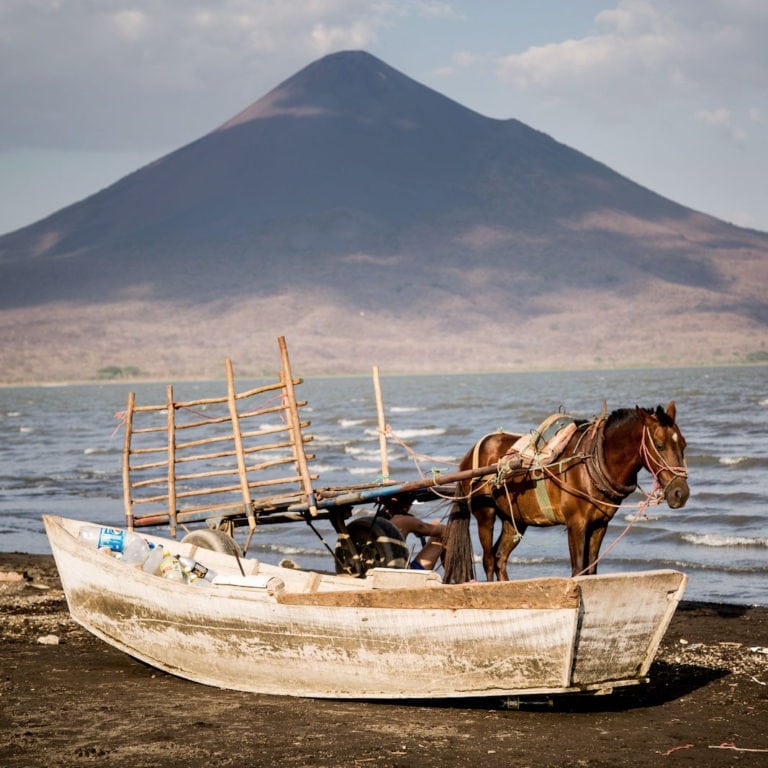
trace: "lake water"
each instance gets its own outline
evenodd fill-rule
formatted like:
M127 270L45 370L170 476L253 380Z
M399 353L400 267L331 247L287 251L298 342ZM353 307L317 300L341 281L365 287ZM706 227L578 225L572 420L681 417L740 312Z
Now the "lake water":
M764 367L717 368L457 375L382 376L387 421L401 442L390 442L390 475L397 481L413 480L435 468L449 472L477 438L499 428L526 433L558 408L580 418L593 418L607 399L609 410L637 405L650 407L676 400L679 424L686 438L691 497L685 509L671 510L665 505L651 507L648 519L639 519L601 562L600 572L666 567L683 570L690 577L686 598L768 606L768 368ZM50 553L40 516L48 512L113 525L123 525L121 470L122 433L114 414L125 408L129 389L136 392L139 405L165 402L165 384L112 384L0 388L0 551ZM344 486L375 480L380 471L372 379L361 377L311 378L298 388L297 396L310 402L304 413L313 422L307 433L314 435L312 469L320 474L319 486ZM288 556L307 568L332 568L331 557L304 523L261 526L249 553L272 563ZM569 575L565 528L529 529L509 562L512 577ZM223 382L173 383L177 401L225 394ZM609 526L603 550L610 546L637 511L640 495L628 498ZM414 508L425 520L443 517L446 505L430 504ZM640 485L650 491L653 479L642 471ZM333 531L326 523L322 531L333 543ZM240 391L259 382L237 382Z

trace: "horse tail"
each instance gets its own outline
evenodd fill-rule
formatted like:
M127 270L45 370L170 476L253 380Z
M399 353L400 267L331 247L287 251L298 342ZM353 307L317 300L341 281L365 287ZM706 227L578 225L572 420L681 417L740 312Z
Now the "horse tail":
M464 583L475 579L472 545L470 534L470 510L466 498L463 494L461 482L456 487L455 498L452 504L449 519L443 534L444 554L444 582L450 584Z

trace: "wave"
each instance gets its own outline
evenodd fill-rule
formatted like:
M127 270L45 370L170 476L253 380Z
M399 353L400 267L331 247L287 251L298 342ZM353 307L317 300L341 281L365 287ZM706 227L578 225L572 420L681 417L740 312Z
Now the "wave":
M392 413L410 413L422 411L427 410L423 407L409 406L394 406L388 409Z
M362 460L379 461L380 457L380 453L378 449L349 445L344 447L344 452L349 455L355 457L356 460Z
M322 474L335 472L338 471L338 467L328 464L323 464L311 462L310 467L311 471L314 473Z
M286 422L263 422L258 425L258 429L266 431L269 430L286 430Z
M542 556L538 557L512 556L509 559L509 566L522 565L560 564L568 562L566 557L550 557ZM482 555L479 553L475 553L474 560L478 562L482 562Z
M603 561L604 572L612 571L658 569L670 568L679 570L705 572L716 574L768 574L768 569L764 565L756 564L738 565L733 563L713 562L706 562L666 557L655 557L641 558L617 556Z
M676 560L667 562L663 561L659 561L663 567L670 567L687 571L700 571L713 573L736 574L768 574L768 568L750 565L744 566L704 563L689 561Z
M337 420L338 425L343 428L346 428L363 425L369 421L368 419L346 419L342 418Z
M394 433L397 437L404 440L422 437L442 435L446 434L446 428L414 428L416 429L395 430ZM378 436L378 431L369 429L365 431L367 435Z
M681 540L698 546L719 547L768 547L768 538L764 537L750 537L714 534L689 534L681 534Z
M321 556L328 555L327 551L321 548L315 547L309 547L296 544L278 544L257 542L250 545L249 552L274 553L281 555L292 555Z
M689 469L696 470L711 469L717 471L730 471L734 466L740 469L763 468L768 466L768 457L757 455L748 455L740 452L733 455L726 456L711 454L706 454L690 455L686 457Z
M351 467L346 470L349 474L354 475L360 475L375 476L377 472L380 472L380 467Z
M458 470L459 460L456 456L442 455L429 455L429 461L448 465Z
M312 444L316 446L329 447L337 447L344 446L348 443L346 440L328 435L318 434L320 435L313 435Z

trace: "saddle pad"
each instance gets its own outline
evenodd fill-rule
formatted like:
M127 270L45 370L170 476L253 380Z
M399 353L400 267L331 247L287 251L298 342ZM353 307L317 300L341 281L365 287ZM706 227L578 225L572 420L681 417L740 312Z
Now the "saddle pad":
M523 466L542 466L556 461L561 454L576 429L576 422L572 417L558 413L550 416L530 433L523 436L514 443L508 455L518 453L522 461Z

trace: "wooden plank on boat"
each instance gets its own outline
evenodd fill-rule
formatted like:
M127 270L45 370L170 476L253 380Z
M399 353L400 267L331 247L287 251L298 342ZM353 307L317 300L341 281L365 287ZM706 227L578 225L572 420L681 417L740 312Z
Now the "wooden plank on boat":
M640 581L634 573L609 574L597 580L593 576L577 577L582 604L578 639L575 650L572 678L574 684L584 684L613 678L642 677L646 675L688 580L683 573L671 570L660 570L644 575Z
M558 578L548 578L526 581L444 585L439 587L405 588L393 590L363 589L356 591L301 593L283 593L278 596L278 601L287 605L354 607L411 610L431 609L442 610L478 609L489 610L534 609L543 610L579 607L579 591L572 579Z

